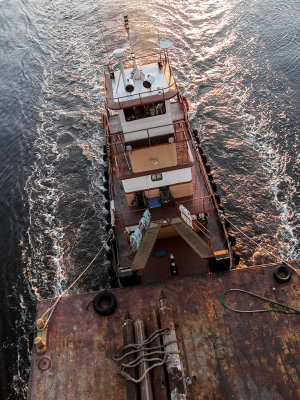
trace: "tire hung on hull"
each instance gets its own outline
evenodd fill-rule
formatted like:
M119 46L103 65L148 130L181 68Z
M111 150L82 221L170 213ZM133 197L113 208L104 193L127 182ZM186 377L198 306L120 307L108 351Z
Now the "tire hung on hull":
M209 173L211 172L211 168L209 163L206 163L205 166L206 172Z
M109 178L109 174L108 170L105 170L103 176L104 174L104 177L108 182Z
M240 255L238 254L234 251L233 252L233 256L234 264L237 266L239 264L240 260Z
M220 210L224 213L225 213L225 209L223 205L221 203L218 208L220 209L218 210Z
M200 137L197 129L193 129L192 134L193 132L193 136L197 144L200 145Z
M207 157L205 153L202 153L201 156L203 163L206 164L207 162Z
M232 246L235 246L236 244L236 239L234 235L229 235L229 240Z
M204 152L200 144L198 144L197 147L197 149L200 155L202 156L204 153Z
M217 186L214 180L211 182L211 185L214 192L217 190Z

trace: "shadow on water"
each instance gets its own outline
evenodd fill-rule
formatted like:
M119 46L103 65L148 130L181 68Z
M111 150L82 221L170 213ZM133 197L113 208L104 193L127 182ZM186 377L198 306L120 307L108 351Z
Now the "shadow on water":
M106 52L125 45L125 36L118 40L122 29L122 8L130 17L133 33L149 43L151 49L157 42L157 34L174 42L172 53L174 70L191 103L192 126L201 129L202 140L214 173L229 219L258 244L252 244L232 228L238 237L237 250L243 255L243 266L252 264L254 252L266 246L278 256L293 258L299 257L299 215L297 210L299 194L299 147L296 117L300 102L297 96L299 59L297 20L292 18L297 8L296 2L273 1L269 3L232 1L168 1L163 4L155 1L124 2L68 1L24 1L0 3L0 22L4 28L1 40L1 94L0 171L1 193L0 201L1 285L0 366L1 399L26 399L32 328L36 304L40 299L60 294L93 258L105 239L104 181L103 138L100 126L102 101L102 67L107 59ZM74 292L93 290L110 285L109 263L101 256L75 288ZM147 50L136 40L136 50L140 54ZM273 18L268 17L271 6Z

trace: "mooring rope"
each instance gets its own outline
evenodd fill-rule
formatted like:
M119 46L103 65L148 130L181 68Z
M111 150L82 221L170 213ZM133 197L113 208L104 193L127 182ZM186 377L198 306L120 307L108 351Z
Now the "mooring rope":
M112 234L110 233L106 241L105 241L100 249L91 261L87 266L78 276L73 282L73 283L66 288L63 292L63 293L59 295L54 304L47 309L40 318L40 319L44 319L45 316L50 312L50 313L45 322L42 328L37 327L38 330L42 330L46 328L53 313L55 308L63 296L75 285L88 270L92 265L101 253L110 239L111 239Z

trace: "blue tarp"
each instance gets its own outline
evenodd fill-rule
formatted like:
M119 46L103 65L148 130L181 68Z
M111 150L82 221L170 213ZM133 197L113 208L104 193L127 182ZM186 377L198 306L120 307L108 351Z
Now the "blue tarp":
M148 199L148 203L150 208L160 207L161 205L159 201L159 197L156 197Z

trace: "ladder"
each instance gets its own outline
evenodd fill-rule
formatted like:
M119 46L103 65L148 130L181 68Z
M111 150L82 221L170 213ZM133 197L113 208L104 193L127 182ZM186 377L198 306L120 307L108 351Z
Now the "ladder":
M209 258L214 257L213 251L207 243L191 228L180 218L172 218L171 224L178 233L192 248L201 258Z
M143 269L146 265L155 243L160 229L161 227L161 221L157 221L151 223L143 237L141 243L137 252L134 259L132 266L132 270L138 270Z

